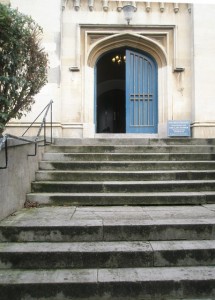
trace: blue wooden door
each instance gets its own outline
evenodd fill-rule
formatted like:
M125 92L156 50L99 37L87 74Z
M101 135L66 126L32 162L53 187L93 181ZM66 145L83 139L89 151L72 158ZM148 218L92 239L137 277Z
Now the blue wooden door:
M126 133L157 133L158 121L157 86L157 65L155 61L149 56L132 51L126 49Z

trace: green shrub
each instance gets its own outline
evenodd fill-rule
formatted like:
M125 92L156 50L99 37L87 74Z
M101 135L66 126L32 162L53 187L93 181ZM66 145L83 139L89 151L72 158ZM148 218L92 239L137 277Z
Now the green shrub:
M34 97L47 82L47 73L48 57L41 45L42 28L30 17L23 14L5 5L0 4L0 136L10 119L15 118L19 119L24 115L31 110L32 104L35 102Z

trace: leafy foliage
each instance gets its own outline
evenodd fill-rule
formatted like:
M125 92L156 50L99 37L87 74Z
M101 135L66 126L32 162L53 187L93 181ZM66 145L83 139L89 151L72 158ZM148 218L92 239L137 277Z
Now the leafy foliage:
M34 102L34 97L47 82L47 72L48 58L46 52L41 47L41 39L42 29L32 18L21 13L5 5L0 4L0 136L3 131L5 126L11 118L20 118L32 109L30 108Z

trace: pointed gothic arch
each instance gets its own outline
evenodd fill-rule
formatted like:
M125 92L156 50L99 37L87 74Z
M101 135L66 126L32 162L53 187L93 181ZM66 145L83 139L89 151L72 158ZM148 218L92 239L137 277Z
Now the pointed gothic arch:
M156 61L159 67L167 65L167 55L165 49L156 41L152 39L138 34L128 33L119 33L121 34L116 34L102 39L97 42L91 46L88 52L87 59L87 63L89 67L94 67L98 59L102 54L114 49L122 47L132 47L147 53L151 55Z

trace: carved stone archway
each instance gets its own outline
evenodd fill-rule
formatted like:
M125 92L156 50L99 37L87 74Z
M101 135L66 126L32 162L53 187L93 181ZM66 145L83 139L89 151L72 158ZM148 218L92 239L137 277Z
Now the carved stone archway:
M119 33L121 34L116 34L100 40L91 46L88 52L87 59L87 63L90 67L94 67L99 57L104 53L117 48L126 47L130 47L138 49L147 53L151 55L157 62L159 67L167 65L167 55L165 49L156 41L147 37L138 34L126 33Z
M110 35L99 40L95 42L90 45L86 54L85 53L86 64L86 68L85 77L86 81L85 88L85 95L88 96L83 98L87 100L87 104L84 100L85 116L88 116L85 120L85 124L91 128L95 125L95 113L94 105L95 101L94 94L95 77L94 69L99 58L104 54L108 52L118 48L125 47L136 49L144 52L149 54L156 60L158 67L158 136L166 136L166 127L168 100L168 67L169 63L168 62L169 58L166 50L164 46L155 39L140 34L127 32L125 33L118 33ZM87 125L89 119L94 125ZM90 116L90 112L93 114ZM95 132L95 126L94 128L94 134Z

